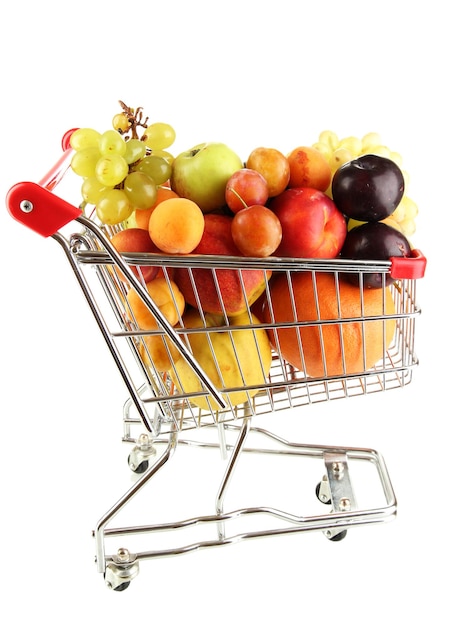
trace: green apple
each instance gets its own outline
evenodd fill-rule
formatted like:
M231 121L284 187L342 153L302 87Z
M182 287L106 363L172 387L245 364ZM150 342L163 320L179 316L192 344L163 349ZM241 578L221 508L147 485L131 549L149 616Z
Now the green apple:
M187 198L197 203L205 214L225 205L225 191L228 180L232 174L243 167L241 159L233 150L223 143L208 142L200 144L187 151L181 153L173 160L170 182L171 187L179 196Z

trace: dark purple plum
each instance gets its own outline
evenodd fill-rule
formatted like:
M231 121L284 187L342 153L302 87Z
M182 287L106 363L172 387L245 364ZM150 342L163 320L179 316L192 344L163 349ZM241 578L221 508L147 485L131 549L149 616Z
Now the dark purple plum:
M388 260L393 257L411 257L411 246L406 237L398 230L382 222L367 222L350 230L347 234L340 256L347 259L379 261ZM377 288L391 284L393 280L390 275L379 272L363 272L363 283L364 287ZM359 274L346 272L344 275L346 279L355 284L359 284ZM382 281L385 276L385 282Z
M405 184L402 172L398 165L390 159L377 155L367 154L346 163L335 172L332 182L332 197L338 209L349 218L361 221L377 221L382 220L392 214L403 197Z

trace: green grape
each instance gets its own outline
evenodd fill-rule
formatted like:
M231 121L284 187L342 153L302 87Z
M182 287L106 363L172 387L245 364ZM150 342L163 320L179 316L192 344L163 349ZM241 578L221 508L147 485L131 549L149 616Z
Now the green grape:
M103 193L95 208L97 216L103 224L111 225L115 225L129 219L129 218L133 211L133 208L128 198L122 189L109 189Z
M126 150L124 156L125 159L128 164L132 164L144 157L146 152L146 147L145 143L138 139L133 138L126 141Z
M316 149L324 155L327 159L328 160L330 159L334 151L328 144L319 141L313 144L312 143L312 147Z
M144 142L153 150L163 150L169 147L174 143L176 136L175 132L172 126L166 123L156 122L147 127L144 133Z
M82 197L87 203L91 204L96 205L102 196L104 192L109 189L99 181L94 175L85 179L84 180L81 187L81 193Z
M99 132L91 128L81 128L74 131L71 136L70 141L70 145L74 151L78 151L87 148L94 147L98 147L101 135Z
M126 151L126 143L123 137L115 130L106 130L101 136L99 144L100 151L102 155L106 155L115 154L124 155Z
M336 133L330 130L325 130L320 133L318 138L320 143L327 145L332 151L336 149L339 143L339 139Z
M380 144L376 145L372 144L363 147L361 154L372 154L380 156L387 158L390 158L390 151L388 147L384 145Z
M382 145L382 140L380 134L376 132L369 132L363 136L361 140L362 144L362 148L363 150L368 149L372 146Z
M84 178L94 175L97 162L98 162L101 157L100 150L96 147L87 147L75 152L71 160L71 169L78 175Z
M133 207L144 210L152 207L155 202L157 194L157 186L151 177L145 173L140 171L135 171L128 174L124 181L124 191Z
M349 136L341 139L338 144L337 149L344 149L348 150L351 154L353 158L359 156L363 147L361 139L357 137L353 136Z
M94 174L100 182L108 187L113 187L119 184L124 180L128 173L129 167L123 156L119 154L108 154L99 158L94 169Z
M163 158L155 155L149 155L142 159L135 167L135 171L143 172L149 176L154 181L156 185L161 185L166 182L170 178L172 170L172 165Z
M174 155L169 152L165 150L151 150L150 156L157 156L166 160L171 166L174 160Z
M344 147L339 147L333 151L329 158L328 157L329 164L333 172L337 171L342 165L348 162L354 158L353 154L348 148Z
M403 159L401 154L395 151L390 151L390 155L389 158L395 162L398 166L398 167L402 168L403 163Z

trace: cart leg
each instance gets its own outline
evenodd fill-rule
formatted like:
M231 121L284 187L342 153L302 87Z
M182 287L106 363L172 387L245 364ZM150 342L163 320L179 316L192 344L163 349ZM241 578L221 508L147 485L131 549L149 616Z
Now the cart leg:
M233 449L217 494L216 501L216 511L217 515L222 515L224 508L224 502L226 491L230 481L238 459L242 450L251 427L251 417L245 417L242 422L242 425L235 445ZM224 522L220 521L218 523L218 535L221 540L225 538L225 529Z
M166 448L162 455L158 457L158 459L114 505L99 521L94 532L96 543L96 559L97 569L99 573L105 573L106 567L106 560L104 546L104 532L107 525L122 509L148 482L155 474L168 460L172 456L177 444L177 431L172 431Z

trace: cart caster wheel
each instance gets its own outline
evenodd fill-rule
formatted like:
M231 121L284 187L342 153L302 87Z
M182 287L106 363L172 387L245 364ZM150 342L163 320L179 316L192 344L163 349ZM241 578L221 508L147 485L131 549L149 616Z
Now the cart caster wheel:
M329 492L327 488L327 481L322 481L317 484L315 491L316 495L320 502L324 504L330 505L332 503Z
M153 442L149 435L145 434L141 434L139 437L135 446L132 450L128 457L128 464L130 469L137 474L143 474L148 468L150 460L156 455L156 451L153 445Z
M130 468L134 473L138 474L142 474L147 470L149 465L149 461L147 460L142 461L139 465L135 466L134 467L133 461L131 455L129 455L128 460L128 464Z
M131 554L127 549L121 548L113 558L113 560L107 563L106 569L104 575L104 579L108 588L114 591L120 592L126 590L129 586L131 582L139 573L139 564L135 555Z
M111 591L121 592L125 590L129 587L130 583L130 581L122 583L121 584L115 587L111 588L113 590Z
M342 540L346 537L347 533L347 529L345 529L340 532L336 534L332 534L332 531L329 530L325 532L326 536L330 541L337 542Z

